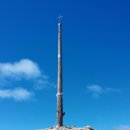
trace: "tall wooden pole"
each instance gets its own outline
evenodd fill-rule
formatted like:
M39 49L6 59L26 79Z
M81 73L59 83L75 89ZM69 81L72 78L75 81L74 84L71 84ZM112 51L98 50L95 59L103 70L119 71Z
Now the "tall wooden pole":
M57 94L57 125L58 127L63 126L63 118L64 114L63 109L63 96L62 81L62 25L60 21L62 17L63 16L59 16L58 19L59 19L58 28L58 79Z

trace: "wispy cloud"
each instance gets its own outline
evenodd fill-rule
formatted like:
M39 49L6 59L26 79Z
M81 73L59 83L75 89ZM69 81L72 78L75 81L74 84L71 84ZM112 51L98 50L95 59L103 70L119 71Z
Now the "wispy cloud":
M120 89L109 88L105 88L104 86L104 88L98 85L91 85L86 87L89 92L93 94L93 96L97 96L96 97L104 93L111 93L115 92L116 94L118 92L119 94L120 90Z
M18 101L30 99L32 95L27 89L28 88L32 89L32 91L46 88L47 86L51 86L51 84L48 80L48 76L44 75L37 63L29 59L21 59L21 60L16 62L10 63L11 62L5 63L0 63L0 98L7 99L7 98L11 98ZM24 86L24 88L16 88L19 86Z
M115 126L114 130L130 130L130 126L126 125L120 125L116 127Z
M98 95L104 92L104 89L101 87L97 85L90 85L92 86L88 86L87 89L96 96L97 95Z
M10 89L0 90L0 98L5 99L11 99L11 98L17 101L21 101L30 99L33 95L33 93L28 91L29 90L27 90L23 88L16 88L14 89Z

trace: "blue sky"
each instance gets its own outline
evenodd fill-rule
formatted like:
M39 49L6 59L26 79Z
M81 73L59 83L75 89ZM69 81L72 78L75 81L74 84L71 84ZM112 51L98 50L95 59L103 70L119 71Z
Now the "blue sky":
M64 124L66 125L82 127L88 125L90 125L99 130L130 130L130 100L129 102L130 96L130 45L130 2L127 0L93 0L89 1L85 0L76 1L72 0L54 0L56 1L48 0L1 0L0 3L0 80L0 130L34 130L38 128L45 128L56 125L56 95L57 73L57 16L61 13L64 17L62 21L63 27L63 54L64 102L64 110L66 114L64 118Z

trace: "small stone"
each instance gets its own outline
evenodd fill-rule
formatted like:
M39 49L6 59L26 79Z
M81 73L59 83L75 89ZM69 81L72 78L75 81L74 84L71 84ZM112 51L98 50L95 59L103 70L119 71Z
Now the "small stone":
M86 130L95 130L90 126L86 126L85 129Z

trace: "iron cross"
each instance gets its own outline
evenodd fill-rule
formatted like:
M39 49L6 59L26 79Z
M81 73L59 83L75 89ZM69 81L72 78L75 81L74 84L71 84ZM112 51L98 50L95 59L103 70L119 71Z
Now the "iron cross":
M64 17L60 15L57 17L60 24L62 18Z

